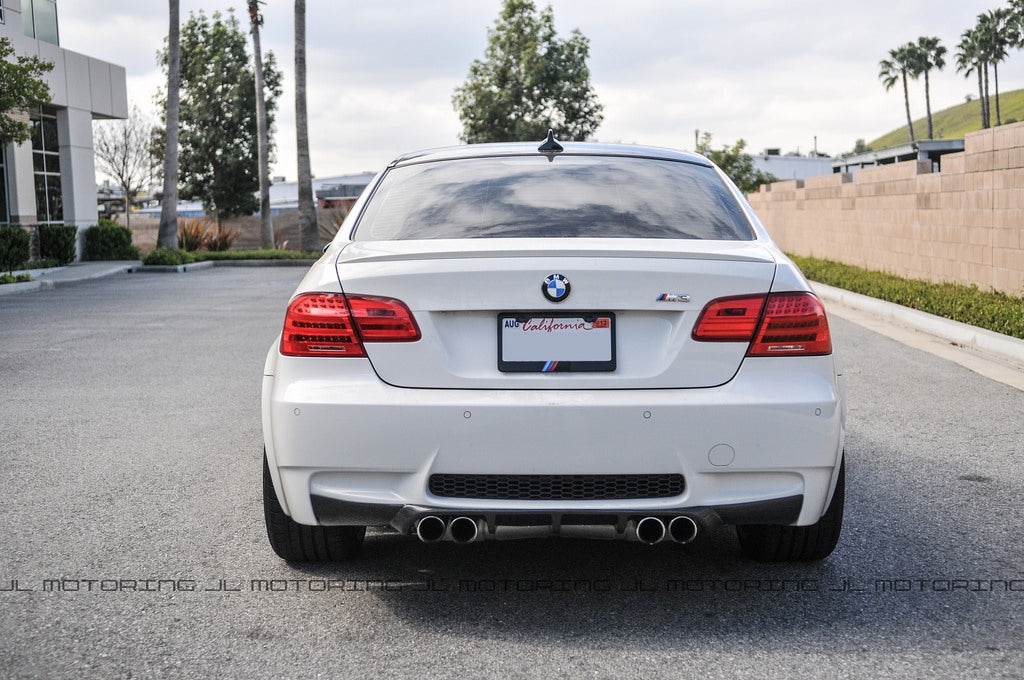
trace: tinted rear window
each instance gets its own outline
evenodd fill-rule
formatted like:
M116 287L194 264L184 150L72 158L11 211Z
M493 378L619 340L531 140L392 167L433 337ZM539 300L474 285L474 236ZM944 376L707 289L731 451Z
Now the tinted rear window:
M612 156L559 156L550 162L545 156L493 157L426 162L388 170L359 219L354 236L358 240L385 240L537 237L542 238L577 237L752 240L755 236L741 207L722 180L711 168L684 162Z

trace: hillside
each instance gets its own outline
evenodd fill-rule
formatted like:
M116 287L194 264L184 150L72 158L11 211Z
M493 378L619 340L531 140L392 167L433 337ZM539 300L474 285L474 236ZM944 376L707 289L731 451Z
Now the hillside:
M933 113L934 139L949 139L962 138L968 133L981 130L980 101L977 99ZM1024 120L1024 89L999 94L1002 123L1016 122ZM902 126L868 143L872 149L878 150L907 143L909 139L907 128L904 123ZM914 121L915 138L919 140L927 139L927 119L922 117ZM995 100L992 96L991 111L992 124L995 125Z

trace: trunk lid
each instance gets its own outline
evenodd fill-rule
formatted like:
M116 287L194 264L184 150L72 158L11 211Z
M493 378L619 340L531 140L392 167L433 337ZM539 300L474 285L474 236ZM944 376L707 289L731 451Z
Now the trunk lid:
M636 239L481 239L463 240L361 242L348 244L336 263L339 280L345 293L396 298L411 308L423 338L413 343L366 343L366 353L380 379L395 386L414 388L495 389L652 389L710 387L728 382L741 366L748 343L694 341L690 335L702 308L714 298L769 292L777 266L771 251L759 242L688 241ZM544 295L545 281L554 274L569 280L569 293L561 302L552 302ZM547 356L572 370L544 372L534 361ZM581 322L600 328L596 334L572 330ZM613 347L614 371L601 354ZM507 361L499 366L499 335ZM522 321L522 328L508 327Z

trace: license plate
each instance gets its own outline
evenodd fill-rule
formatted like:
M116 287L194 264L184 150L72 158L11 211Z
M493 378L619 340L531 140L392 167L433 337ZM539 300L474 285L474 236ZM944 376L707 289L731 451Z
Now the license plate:
M614 314L605 312L545 314L535 313L504 313L498 315L498 369L503 372L559 372L614 371L616 367Z

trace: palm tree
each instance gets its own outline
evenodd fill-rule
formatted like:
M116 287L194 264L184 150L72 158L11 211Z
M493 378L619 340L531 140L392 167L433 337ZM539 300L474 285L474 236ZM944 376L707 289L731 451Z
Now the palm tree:
M1020 40L1020 31L1017 19L1011 10L1000 8L978 16L978 30L983 34L987 55L987 61L992 64L996 107L996 125L1002 125L1000 107L998 72L998 64L1008 58L1007 49L1016 46Z
M920 72L924 74L926 107L928 131L928 139L933 139L933 124L930 103L930 89L929 72L933 69L943 70L945 64L944 57L947 51L946 47L942 45L940 39L936 37L922 37L918 38L916 47L918 63L920 67Z
M909 136L911 144L915 143L915 139L909 103L908 77L915 78L919 68L915 55L916 47L912 42L900 47L890 50L889 54L890 58L880 62L880 71L879 76L888 92L898 81L902 80Z
M981 72L988 69L984 62L980 42L977 35L977 30L969 28L960 35L960 43L956 48L956 73L963 73L965 78L970 78L972 73L978 77L978 100L981 105L981 128L988 128L988 99L985 95L985 85Z
M250 27L254 48L255 78L259 167L261 230L261 247L270 249L275 248L273 224L270 207L269 190L269 138L262 53L261 48L259 27L264 23L258 7L262 0L248 0L248 8L250 19Z
M310 159L306 86L306 51L305 0L295 0L294 10L295 72L295 95L299 218L301 249L308 252L319 249L319 236L315 206L313 201L312 178Z
M166 121L166 140L164 164L163 192L157 246L166 248L177 249L178 245L177 205L178 197L178 148L180 105L180 43L179 0L169 0L168 71L168 79Z

